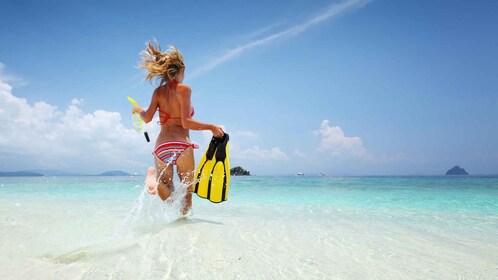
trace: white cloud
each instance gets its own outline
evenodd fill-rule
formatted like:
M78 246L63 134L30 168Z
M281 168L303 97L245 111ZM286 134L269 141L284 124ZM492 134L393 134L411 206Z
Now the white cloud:
M251 139L257 138L258 136L257 134L251 131L243 130L239 130L241 131L237 131L233 132L233 134L234 136L246 138Z
M243 147L247 147L249 146L245 140L249 139L250 140L257 138L259 136L255 133L250 131L236 131L232 132L228 131L227 132L230 136L230 147L229 145L231 159L236 160L262 160L260 159L268 160L286 160L290 158L286 153L282 151L280 147L274 147L266 149L258 146L254 145L249 148L240 148ZM201 145L201 151L197 153L196 157L202 156L200 153L205 151L203 149L208 146L213 136L210 131L202 131L202 135L203 143Z
M274 147L267 149L263 149L258 146L253 146L253 147L246 149L241 150L237 149L232 149L231 155L234 159L251 160L288 160L289 156L284 152L282 151L280 147Z
M229 148L230 152L230 162L232 167L237 166L241 166L246 169L251 171L252 174L270 174L278 170L280 171L284 168L279 164L286 161L290 158L282 148L277 146L271 147L262 147L252 142L259 139L259 136L255 133L251 131L246 131L236 130L232 132L227 130L230 136L230 143ZM207 148L212 137L212 133L209 131L202 131L202 137L200 141L200 149L195 151L195 158L200 159Z
M7 83L10 85L22 86L27 84L27 82L20 78L14 75L4 73L5 66L4 64L0 62L0 81L4 82L2 83Z
M29 164L20 169L50 169L54 168L79 169L83 172L95 172L118 168L131 171L140 168L144 168L144 155L149 155L152 148L145 144L143 136L128 128L123 125L120 113L101 110L97 110L91 113L84 112L80 106L83 100L74 98L68 106L63 110L42 101L31 104L25 99L12 95L12 86L4 81L0 75L0 157L2 161L12 163L14 167L16 162L24 162ZM9 167L4 164L1 168Z
M81 103L85 100L83 99L74 98L71 100L71 104L74 105L78 105L83 104Z
M231 142L236 141L237 143L241 143L245 140L252 140L258 138L257 134L251 131L244 130L232 131L234 132L228 131L223 125L219 125L223 128L224 131L230 135L230 140ZM206 146L208 146L213 136L212 132L207 130L201 132L202 134L202 144Z
M349 137L345 135L342 129L338 126L329 127L329 120L323 120L321 124L320 128L313 133L321 137L317 152L323 153L331 157L338 158L349 158L372 159L372 157L366 150L360 137Z
M194 77L201 75L234 58L246 51L253 48L265 45L282 38L295 36L303 32L309 28L332 18L339 16L344 13L351 10L361 8L372 0L347 0L340 3L334 3L326 8L325 8L323 12L307 21L284 30L267 36L261 39L255 40L235 48L229 50L219 57L196 69L192 72L191 76ZM266 28L260 29L265 31L274 27L275 23Z

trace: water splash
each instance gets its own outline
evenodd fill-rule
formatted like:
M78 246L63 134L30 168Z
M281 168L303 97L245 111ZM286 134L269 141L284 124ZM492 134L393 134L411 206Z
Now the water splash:
M148 192L146 182L141 186L141 190L129 212L126 216L114 229L110 234L100 239L82 242L77 245L75 249L61 253L51 254L45 254L41 258L47 261L57 263L69 263L85 261L97 261L107 256L118 255L125 255L134 250L146 244L150 234L155 235L179 219L184 218L189 218L192 214L192 209L185 215L182 213L185 205L185 199L190 183L182 181L174 182L174 186L169 197L164 201L156 194L151 196ZM165 170L157 177L161 178Z
M193 214L191 209L187 214L183 214L183 210L185 206L185 198L187 194L187 190L191 183L183 181L174 181L174 187L169 197L164 202L157 194L153 195L149 195L146 184L144 183L142 190L134 203L133 207L123 221L117 226L112 235L113 238L120 238L131 237L137 233L149 232L182 218L188 218ZM166 169L165 167L158 178L161 178ZM157 184L160 181L156 180Z

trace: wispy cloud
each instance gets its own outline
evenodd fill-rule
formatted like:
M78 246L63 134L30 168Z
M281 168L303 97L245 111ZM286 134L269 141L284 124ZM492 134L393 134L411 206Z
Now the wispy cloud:
M259 29L253 31L247 35L246 34L246 38L252 38L263 35L265 33L269 33L271 30L276 28L280 26L284 23L282 20L281 22L277 22L270 25L265 26Z
M261 39L251 41L251 42L229 50L219 57L196 69L192 72L191 77L197 77L213 69L229 60L234 58L246 51L253 48L262 46L283 38L295 36L303 32L312 27L332 18L339 16L345 12L360 8L372 1L373 0L347 0L342 2L333 4L324 9L324 11L316 16L300 24L291 27L285 30L267 36ZM273 27L273 24L268 27Z

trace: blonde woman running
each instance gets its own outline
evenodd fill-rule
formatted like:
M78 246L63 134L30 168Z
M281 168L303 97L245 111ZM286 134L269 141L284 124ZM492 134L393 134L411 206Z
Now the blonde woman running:
M182 54L179 50L172 46L162 53L156 40L154 46L148 43L146 48L142 53L142 60L140 67L146 69L148 73L146 79L150 81L155 78L159 80L159 85L153 92L150 104L147 110L138 107L133 109L132 113L139 113L142 119L147 123L151 121L157 110L160 119L158 124L162 127L155 144L154 157L156 169L150 167L147 172L146 184L150 195L158 194L162 200L166 200L174 190L173 181L173 165L177 166L177 173L181 181L189 185L183 210L184 215L190 210L192 202L192 186L195 166L193 149L198 147L190 141L189 130L210 130L215 137L222 137L224 133L221 127L217 125L204 123L194 120L194 109L191 103L191 88L182 83L185 77L185 66Z

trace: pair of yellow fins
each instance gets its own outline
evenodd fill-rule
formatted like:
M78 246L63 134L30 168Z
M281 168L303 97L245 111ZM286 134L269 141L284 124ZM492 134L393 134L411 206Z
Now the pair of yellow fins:
M223 137L219 138L213 137L196 170L195 184L194 191L199 197L207 199L215 203L219 203L227 200L230 180L229 146L229 135L225 133Z

